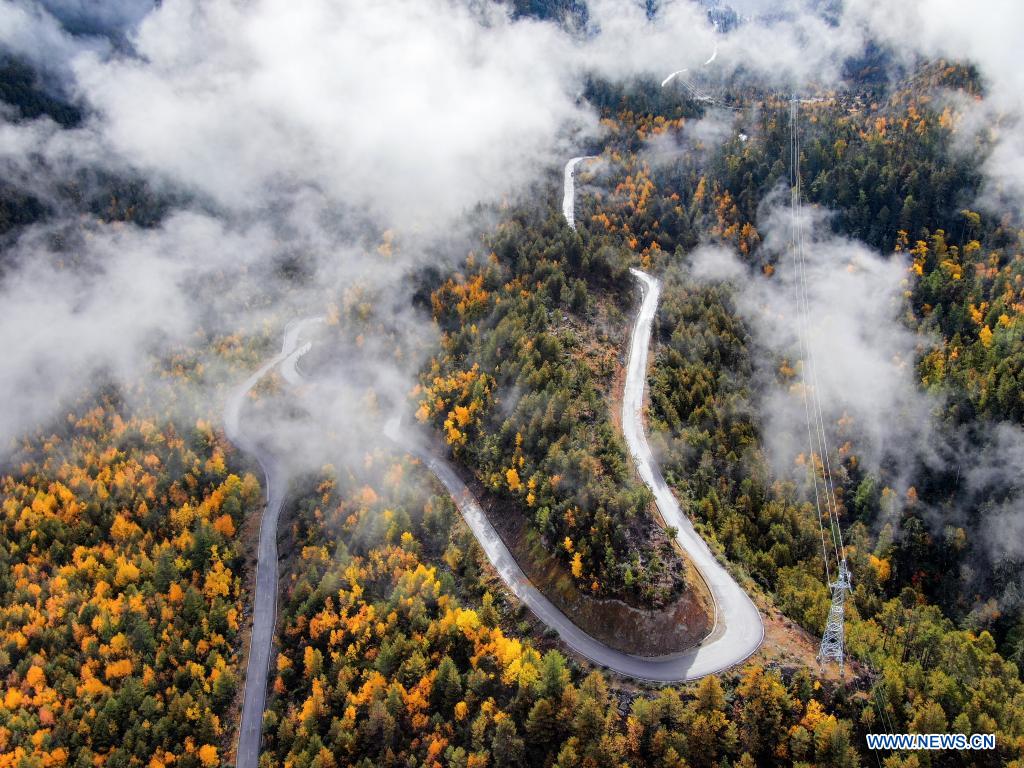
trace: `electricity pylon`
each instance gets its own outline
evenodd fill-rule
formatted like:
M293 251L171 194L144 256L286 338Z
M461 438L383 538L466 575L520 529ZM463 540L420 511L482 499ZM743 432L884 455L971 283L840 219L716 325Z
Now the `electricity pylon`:
M848 567L845 558L840 561L837 578L830 586L832 593L832 600L827 624L821 642L817 657L819 664L823 665L828 658L838 661L841 677L844 673L844 622L846 593L852 589Z

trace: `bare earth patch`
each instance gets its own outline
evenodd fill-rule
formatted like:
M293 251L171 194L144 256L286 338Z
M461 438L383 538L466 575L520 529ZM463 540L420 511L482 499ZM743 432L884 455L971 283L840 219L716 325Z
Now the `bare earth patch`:
M482 490L478 483L468 482L491 522L530 580L564 613L583 630L613 648L638 656L658 656L674 654L691 648L707 636L713 627L710 597L700 577L687 561L685 570L686 590L662 608L646 608L630 605L619 599L596 598L581 591L562 563L552 555L536 535L528 531L523 515L501 511L495 499Z

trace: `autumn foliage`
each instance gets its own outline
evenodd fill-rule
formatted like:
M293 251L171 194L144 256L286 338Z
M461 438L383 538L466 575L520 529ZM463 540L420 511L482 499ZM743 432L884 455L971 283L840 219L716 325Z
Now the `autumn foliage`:
M235 536L246 509L254 509L261 495L254 477L241 478L226 471L224 445L206 422L182 433L173 424L126 415L114 402L106 401L69 417L66 431L24 443L16 459L17 473L0 478L0 639L0 667L6 680L0 710L0 766L220 766L218 746L229 742L235 726L228 713L237 685L237 641L242 605L239 546Z

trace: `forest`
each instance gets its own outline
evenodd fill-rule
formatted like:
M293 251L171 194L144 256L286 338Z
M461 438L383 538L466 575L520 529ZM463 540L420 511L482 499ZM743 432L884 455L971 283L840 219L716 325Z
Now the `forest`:
M355 474L348 471L309 479L292 527L296 553L285 595L281 653L274 676L275 696L264 721L269 742L263 765L332 765L556 766L640 765L705 766L799 760L825 765L857 765L850 721L829 713L853 711L842 692L828 692L804 669L787 682L775 671L753 664L721 679L713 676L683 690L622 691L603 675L566 658L549 639L518 639L530 625L488 579L480 551L446 496L426 489L427 477L418 466L377 454Z
M632 297L624 253L610 246L589 256L553 214L539 222L535 212L507 220L485 244L492 250L485 260L472 255L464 270L431 292L431 310L442 332L442 348L422 377L416 418L436 424L456 456L474 468L487 491L508 497L548 548L557 549L564 564L583 587L596 595L619 595L648 604L663 604L683 587L660 529L649 515L650 493L632 477L622 439L612 423L607 391L625 328L625 314Z
M371 494L360 480L321 479L297 524L304 548L289 590L288 649L268 727L276 759L316 765L418 763L446 765L858 765L872 760L863 748L865 732L996 732L997 752L972 755L973 765L1018 765L1024 733L1020 614L979 611L973 589L996 590L1011 584L1018 563L992 563L981 585L956 578L962 564L988 556L962 529L934 534L923 503L899 505L901 537L877 522L893 500L887 477L863 473L849 452L842 456L840 506L856 588L846 618L852 667L845 682L817 679L815 669L760 661L689 686L635 690L561 655L544 636L518 642L504 657L496 640L529 631L529 624L487 576L487 565L442 493L411 503L400 487L415 471L391 465ZM667 272L651 385L651 419L670 484L688 501L700 530L784 612L813 635L821 632L828 604L814 510L795 483L775 481L763 451L757 406L761 350L734 301L732 285L697 281L686 271L686 252L702 237L729 243L755 270L771 276L773 263L762 259L756 202L786 173L772 157L784 140L784 102L768 103L748 141L728 140L700 166L689 155L652 168L636 150L652 137L681 131L687 117L608 110L607 171L588 182L588 220L579 240L556 226L551 208L516 213L484 244L489 258L470 257L462 271L423 296L443 332L441 347L414 393L419 416L498 493L521 498L539 528L566 523L541 511L566 507L536 478L551 455L558 410L525 410L528 394L497 424L490 415L507 380L524 389L552 382L547 404L578 390L580 379L536 375L575 355L581 317L601 328L633 301L621 277L629 261ZM1015 292L1018 239L960 204L977 182L976 165L947 157L954 114L931 106L920 80L973 89L970 72L940 64L878 104L855 109L827 101L815 105L807 157L831 148L834 156L805 163L809 199L838 210L833 227L908 257L907 323L936 341L917 362L921 388L945 390L942 424L983 439L997 418L1015 419L1020 389L995 382L1012 373ZM885 766L961 765L962 755L889 755ZM387 510L379 544L361 534L356 552L343 544L368 525L375 503ZM590 579L594 540L572 536L573 562ZM369 617L383 634L378 653L356 662ZM932 478L916 486L919 500L956 494L948 479ZM879 212L916 185L923 191L896 219ZM873 190L857 211L839 198L844 184ZM500 356L521 338L519 328L531 330L526 355ZM918 154L912 171L895 164L912 142ZM588 374L607 377L614 363L597 358ZM313 620L333 629L311 641ZM890 181L865 185L865 172ZM542 533L561 542L564 527ZM333 719L307 717L318 706Z
M1024 766L1024 614L1019 547L994 548L981 536L1019 497L1019 479L994 471L963 481L954 453L998 466L1024 416L1024 221L980 205L991 134L964 141L966 106L985 96L985 83L973 66L937 60L892 83L863 72L800 103L803 195L831 235L864 244L903 269L900 326L918 340L909 367L917 391L932 398L934 456L885 454L868 469L853 429L842 419L827 425L835 440L835 493L854 585L846 608L846 677L770 646L774 637L813 646L824 627L830 598L822 567L820 530L808 486L824 463L812 450L786 475L773 462L764 407L768 389L796 386L795 361L766 348L742 299L744 282L778 280L769 209L788 193L789 101L736 75L719 110L645 76L621 81L590 75L579 96L600 118L585 150L599 158L579 171L578 232L561 215L561 168L551 167L522 197L477 210L470 246L404 272L417 334L402 327L382 288L354 281L311 292L316 259L294 251L273 264L274 285L245 299L254 320L231 336L200 330L187 345L149 356L143 379L131 386L107 382L60 406L60 416L14 441L0 462L0 768L96 767L207 768L234 766L264 483L259 463L228 441L220 416L227 389L271 358L294 309L281 295L322 298L326 328L302 366L308 377L344 376L373 430L393 402L375 390L383 358L413 372L399 384L409 427L452 460L503 531L542 551L576 595L657 611L698 592L627 452L618 421L624 351L639 294L628 268L641 266L663 279L648 374L650 439L667 481L706 540L774 623L766 647L739 666L685 685L660 685L621 678L574 655L508 592L444 489L420 462L390 444L363 444L345 433L322 438L332 454L291 481L281 524L277 629L263 728L261 767L375 766L596 768L606 766ZM0 181L0 235L7 246L38 224L65 254L78 243L57 225L67 215L122 228L158 229L181 201L215 210L189 190L96 166L41 196L13 180ZM48 120L71 132L88 121L78 105L53 93L16 57L0 61L0 97L11 122ZM995 733L997 749L981 753L869 753L865 733ZM256 419L278 427L317 419L274 373L245 405ZM513 15L587 24L584 3L515 1ZM736 256L740 276L710 281L695 270L695 252L710 243ZM360 232L360 259L398 270L390 230ZM216 293L228 279L221 273L197 290ZM0 248L0 278L12 268Z
M972 158L952 149L956 113L922 87L977 90L969 69L939 63L926 68L872 111L848 98L846 111L826 101L809 105L803 164L809 200L837 213L828 220L838 233L862 239L908 262L907 325L929 343L916 360L920 387L937 395L941 404L940 433L950 445L964 440L986 455L996 449L1000 422L1020 423L1019 334L1021 240L1007 223L962 207L977 191L980 148ZM751 453L754 478L763 473L754 418L758 372L750 354L751 334L731 307L729 287L697 285L683 277L670 285L660 320L665 346L651 380L653 406L669 434L666 450L681 456L676 475L681 485L694 487L693 498L718 504L723 479L733 476L729 495L742 501L748 521L754 495L738 486L751 481L751 468L735 459ZM780 104L760 112L759 141L727 140L704 169L692 167L689 156L655 168L628 157L613 171L619 202L592 214L594 228L636 240L642 258L667 265L692 243L686 221L706 229L710 236L733 247L752 269L771 276L774 256L766 256L757 227L757 204L785 173L779 160L788 130ZM916 469L913 503L900 505L902 536L890 544L892 565L901 585L912 583L959 620L976 608L975 593L1012 591L1019 561L990 562L985 547L972 548L962 525L937 536L929 530L926 509L967 504L967 490L958 486L955 467L938 470L922 461ZM851 525L859 521L872 528L893 491L888 477L861 472L854 453L841 458L845 479L839 491ZM1013 612L989 617L1009 656L1020 659L1020 605ZM963 564L975 564L978 582L956 583ZM639 121L637 133L656 131L665 121L657 116ZM900 190L904 200L899 217L890 217L893 190ZM763 563L787 562L767 545ZM862 190L856 204L843 194L851 186ZM800 551L799 537L786 548ZM1004 496L1013 490L1005 486L995 494ZM873 222L867 230L857 222Z
M7 766L218 766L231 745L233 703L239 684L240 633L245 609L244 560L238 533L262 494L254 474L232 475L225 462L230 448L209 422L199 421L185 429L156 415L131 412L117 393L111 392L79 411L70 413L64 426L26 441L14 459L16 474L4 474L0 585L0 625L3 635L0 663L5 681L0 720L0 764Z

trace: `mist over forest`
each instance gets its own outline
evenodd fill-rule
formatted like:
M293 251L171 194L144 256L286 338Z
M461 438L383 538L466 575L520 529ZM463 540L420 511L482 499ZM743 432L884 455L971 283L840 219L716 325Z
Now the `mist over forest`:
M0 606L0 766L545 766L1018 765L1024 758L1024 202L1024 73L1015 54L1024 11L1013 2L818 0L381 0L374 2L251 0L5 0L0 6ZM886 733L996 734L992 750L870 749L867 735ZM834 620L844 627L839 658L821 655Z

